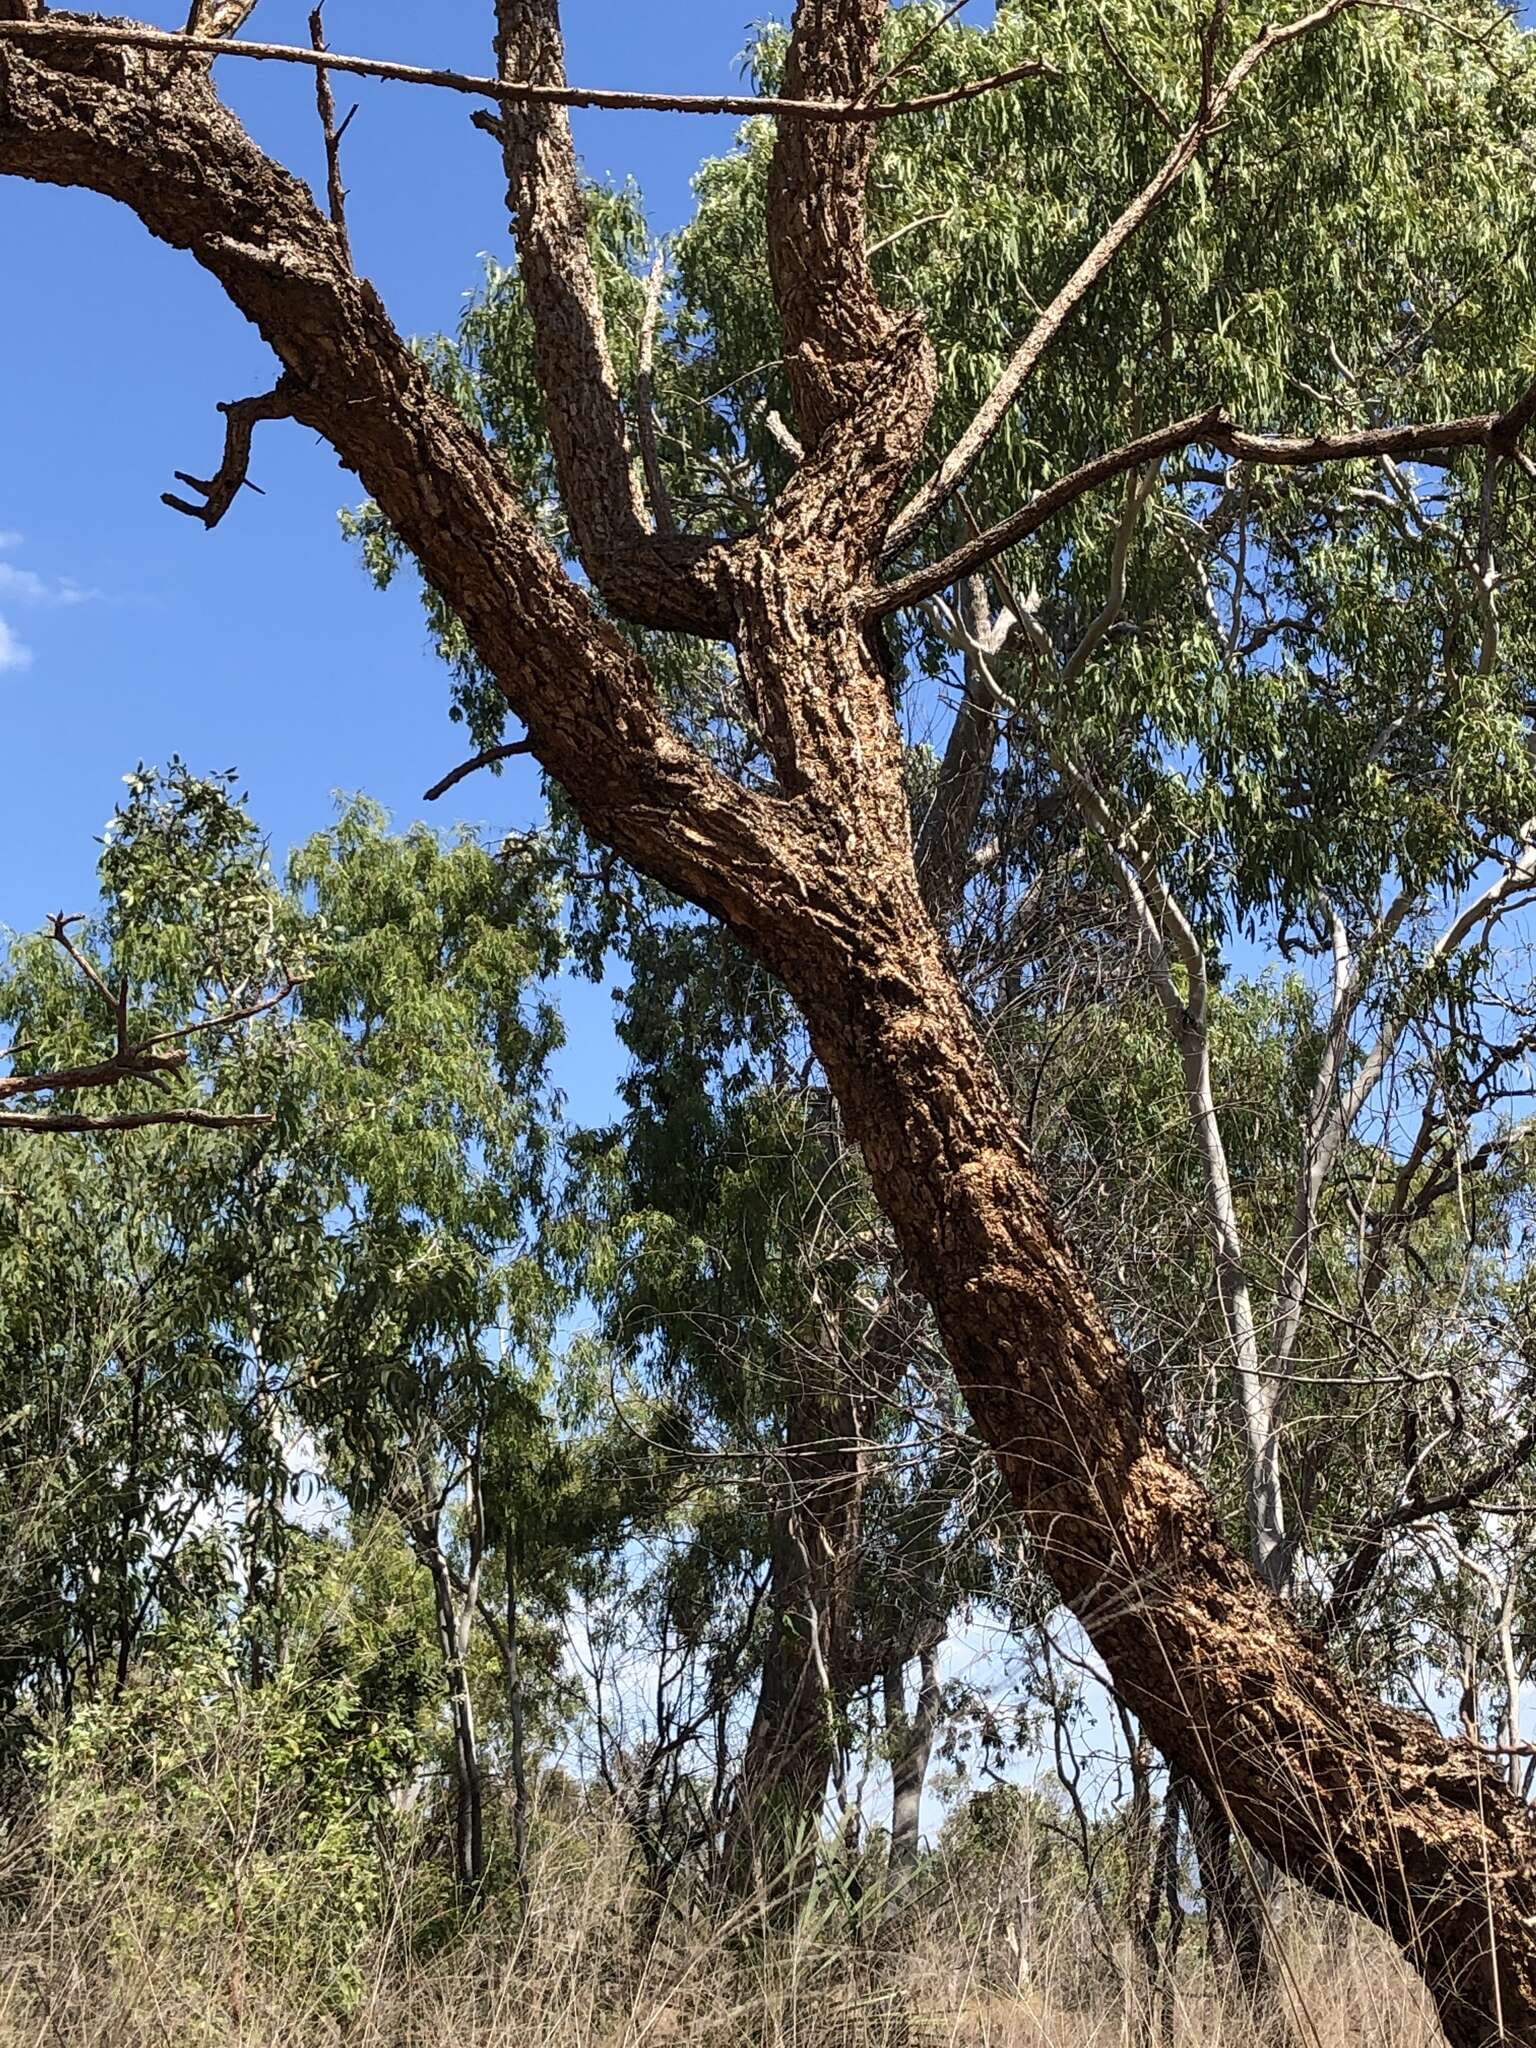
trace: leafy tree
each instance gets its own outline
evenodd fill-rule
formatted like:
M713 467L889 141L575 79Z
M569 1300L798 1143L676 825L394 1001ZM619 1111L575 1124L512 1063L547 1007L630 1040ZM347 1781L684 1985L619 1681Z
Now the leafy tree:
M546 1073L559 1022L541 988L561 952L558 906L538 871L420 829L394 838L377 810L360 802L296 854L281 886L228 778L199 779L177 764L164 779L140 770L105 839L101 914L62 953L48 936L13 946L0 1007L48 1073L72 1070L112 987L139 1043L263 1004L258 1015L177 1038L192 1049L174 1084L240 1121L214 1134L179 1123L113 1128L120 1109L153 1085L137 1074L100 1084L101 1123L53 1156L28 1132L8 1136L0 1252L0 1355L10 1554L3 1640L5 1707L13 1736L123 1696L147 1651L167 1659L188 1628L239 1646L249 1684L275 1681L289 1666L308 1541L292 1507L297 1492L334 1524L403 1532L432 1590L418 1621L436 1631L457 1783L457 1875L472 1889L485 1873L472 1641L493 1574L524 1589L497 1626L519 1725L557 1705L560 1685L540 1638L540 1614L559 1611L576 1546L555 1499L601 1522L613 1489L586 1483L579 1414L553 1404L550 1344L567 1293L535 1249L551 1186L555 1107Z

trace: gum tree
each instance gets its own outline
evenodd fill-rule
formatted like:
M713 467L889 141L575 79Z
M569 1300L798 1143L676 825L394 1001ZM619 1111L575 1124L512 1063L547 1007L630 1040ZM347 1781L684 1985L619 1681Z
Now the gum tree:
M1076 447L1021 507L957 535L964 489L1071 319L1139 231L1250 105L1318 51L1354 58L1364 99L1387 37L1426 37L1429 24L1334 0L1271 24L1224 6L1190 28L1191 78L1159 165L1100 232L1064 223L1055 294L1030 318L967 422L936 451L927 441L941 377L920 316L881 297L866 242L866 186L879 121L890 117L885 0L800 0L784 55L764 210L773 296L799 458L748 530L677 519L643 491L605 335L569 130L555 0L497 0L491 129L500 143L560 501L585 581L567 574L506 470L397 335L374 289L355 274L343 226L255 145L214 93L207 60L251 12L249 0L199 0L183 36L0 0L0 170L117 197L159 238L194 255L260 330L282 365L272 392L228 407L224 462L184 505L215 524L238 490L255 425L286 416L321 434L354 470L527 730L527 744L596 839L723 922L791 993L971 1410L1055 1584L1093 1641L1124 1701L1170 1760L1197 1778L1262 1854L1383 1923L1426 1976L1453 2042L1479 2044L1536 2034L1536 1875L1528 1819L1491 1759L1359 1693L1215 1526L1209 1496L1175 1455L1051 1210L918 885L885 619L953 588L1088 495L1187 448L1272 470L1373 458L1459 460L1468 449L1519 466L1536 399L1510 359L1495 403L1411 423L1357 413L1235 418L1197 387L1183 416ZM630 628L726 644L760 758L733 778L680 731ZM1047 92L1044 63L1010 76L956 89ZM1469 8L1464 33L1494 34L1492 15Z

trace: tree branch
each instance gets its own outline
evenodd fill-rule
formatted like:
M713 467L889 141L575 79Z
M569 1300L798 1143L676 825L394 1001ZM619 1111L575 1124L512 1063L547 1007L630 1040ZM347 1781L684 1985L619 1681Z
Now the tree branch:
M316 104L321 126L327 162L327 195L330 217L340 239L345 259L351 267L351 252L345 217L346 190L341 176L340 155L341 141L357 110L356 103L338 127L328 68L321 64L315 71ZM308 23L313 50L318 54L325 54L322 1L311 10Z
M639 654L596 613L529 520L499 458L432 383L428 370L399 337L372 287L350 271L338 236L301 181L266 156L219 100L205 69L182 61L179 38L153 48L87 47L72 39L48 62L47 44L0 35L0 173L96 191L128 205L159 240L192 252L281 357L294 417L330 442L459 618L528 734L541 764L562 783L591 829L627 858L744 932L763 931L776 914L797 919L818 854L789 806L730 781L678 733ZM638 624L676 623L678 583L659 574L636 591ZM681 624L697 631L696 601Z
M1030 502L937 561L866 595L866 615L878 616L919 603L1028 538L1057 513L1108 481L1183 448L1200 447L1222 452L1237 460L1278 467L1304 467L1339 461L1384 457L1412 458L1443 454L1470 447L1509 449L1536 411L1535 385L1506 411L1435 422L1375 426L1343 433L1288 437L1249 432L1231 423L1218 407L1166 425L1089 461L1042 489Z
M600 589L612 557L641 549L648 540L607 339L602 303L587 239L587 217L567 111L559 106L507 103L498 124L521 274L534 326L535 362L567 515L581 561ZM557 88L566 82L558 0L496 0L498 76Z
M1319 1614L1319 1624L1325 1633L1333 1633L1353 1620L1386 1550L1386 1538L1393 1533L1441 1515L1451 1515L1475 1507L1483 1497L1518 1473L1536 1454L1536 1427L1524 1431L1511 1448L1475 1471L1461 1486L1430 1496L1414 1496L1377 1518L1359 1539L1334 1583L1334 1589Z
M223 39L235 35L255 8L256 0L193 0L183 34L186 39Z
M801 440L812 454L825 429L856 406L872 362L877 360L897 323L879 299L865 243L865 186L876 138L868 126L829 127L788 120L778 128L769 174L768 253ZM889 0L798 0L785 67L784 87L791 96L857 103L877 89L879 37Z
M212 479L201 479L185 472L175 472L178 481L201 493L205 503L198 505L171 493L162 493L162 503L203 523L210 531L219 524L244 486L260 493L260 487L250 483L248 472L255 424L293 417L293 388L285 377L268 394L220 404L217 408L226 420L225 448L220 467ZM344 230L338 221L337 226L344 240Z
M638 346L636 404L637 428L647 491L658 533L676 532L676 523L657 445L653 382L654 347L665 277L665 250L658 247L648 282Z
M184 1071L189 1057L185 1042L190 1038L223 1030L265 1014L285 1001L301 984L289 976L281 988L252 1003L140 1039L132 1037L129 1026L129 989L126 979L114 990L70 936L70 927L83 920L58 912L50 921L50 935L106 1006L112 1018L114 1047L108 1058L75 1067L0 1077L0 1104L29 1096L104 1089L139 1080L163 1088L169 1075ZM191 1107L158 1107L151 1110L106 1112L94 1115L57 1111L0 1112L0 1128L36 1131L101 1131L180 1123L212 1128L247 1127L271 1122L269 1114L229 1114ZM0 1057L14 1059L24 1048L12 1047Z
M97 1114L62 1112L0 1112L0 1129L39 1133L80 1133L122 1131L154 1127L183 1125L216 1130L261 1127L273 1123L271 1113L228 1114L193 1108L167 1108L133 1112L108 1112Z
M1358 0L1328 0L1312 12L1284 26L1266 25L1239 57L1218 87L1209 77L1209 47L1198 115L1175 142L1157 171L1089 251L1036 320L973 419L930 480L916 494L895 521L888 538L888 552L895 553L907 546L964 482L1005 419L1021 389L1065 323L1098 284L1121 252L1178 184L1255 70L1272 53L1324 26L1356 4Z
M479 770L515 757L532 753L532 743L526 738L519 741L501 744L484 750L456 767L424 792L423 801L436 801L461 782Z
M232 28L176 32L116 21L44 18L33 0L0 0L0 34L35 33L50 40L69 40L225 58L283 62L384 81L429 86L502 103L603 110L783 118L832 125L867 126L937 111L1037 78L1059 78L1060 72L1046 60L1033 60L983 79L900 102L721 94L684 94L570 86L516 78L500 78L328 52L322 56L303 46L227 40L253 9L256 0L224 0ZM25 10L7 15L6 6Z
M660 593L666 622L718 637L728 624L718 585L719 563L708 542L667 534L652 536L645 518L607 338L602 303L587 237L587 217L567 110L548 101L509 101L494 128L501 145L522 279L534 328L534 357L564 506L581 563L609 606L625 615L643 618L654 614ZM561 89L565 82L558 0L496 0L497 54L501 78Z

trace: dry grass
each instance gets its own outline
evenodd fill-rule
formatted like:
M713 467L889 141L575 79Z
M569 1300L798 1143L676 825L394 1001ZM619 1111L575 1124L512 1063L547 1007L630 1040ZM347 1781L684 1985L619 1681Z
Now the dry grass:
M646 1903L623 1837L588 1820L546 1829L538 1846L527 1918L493 1904L466 1922L444 1911L435 1873L411 1858L392 1870L344 1971L276 1954L244 1925L236 1892L187 1914L153 1892L140 1864L84 1880L56 1855L26 1856L27 1880L3 1886L12 1906L0 1933L0 2048L366 2048L1154 2048L1255 2048L1259 2030L1207 1957L1197 1917L1185 1933L1169 2010L1172 2032L1161 2035L1128 1943L1110 1944L1084 1908L1068 1906L1022 1945L996 1933L973 1872L934 1864L899 1929L857 1937L843 1905L812 1907L793 1936L766 1942L736 1923L684 1926L669 1918L659 1938L642 1941ZM1442 2038L1410 1973L1368 1929L1299 1900L1288 1901L1281 1917L1287 2025L1274 2033L1301 2048L1439 2048Z

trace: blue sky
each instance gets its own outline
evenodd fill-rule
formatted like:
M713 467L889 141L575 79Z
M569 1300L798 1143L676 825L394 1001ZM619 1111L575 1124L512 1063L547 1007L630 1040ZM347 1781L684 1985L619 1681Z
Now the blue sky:
M259 429L249 492L212 535L158 503L177 469L208 475L219 457L218 401L269 387L273 362L259 339L189 258L152 242L128 212L94 196L0 181L0 268L7 310L0 341L0 922L20 929L90 902L96 838L134 764L180 753L196 769L238 767L278 852L329 820L335 790L366 789L405 822L424 813L420 793L465 751L411 591L377 595L338 534L336 512L361 494L329 450L290 424ZM407 333L450 327L486 252L510 252L496 146L468 125L472 102L448 93L338 79L339 107L361 103L344 145L354 254ZM570 76L581 82L681 90L739 89L737 59L762 8L743 0L699 0L647 8L614 0L565 0ZM593 174L638 177L658 229L678 227L690 211L689 178L701 158L730 146L731 120L608 112L577 116L578 143ZM327 32L333 48L482 72L489 69L490 0L327 0ZM309 74L284 66L225 61L218 82L262 144L304 175L315 176L321 156ZM617 1057L606 994L581 989L565 1002L572 1042L561 1073L577 1115L606 1114ZM439 824L529 822L538 798L532 772L517 762L503 778L477 777L432 812ZM306 42L307 0L262 0L247 32L264 40ZM186 0L131 10L166 27L183 24Z

